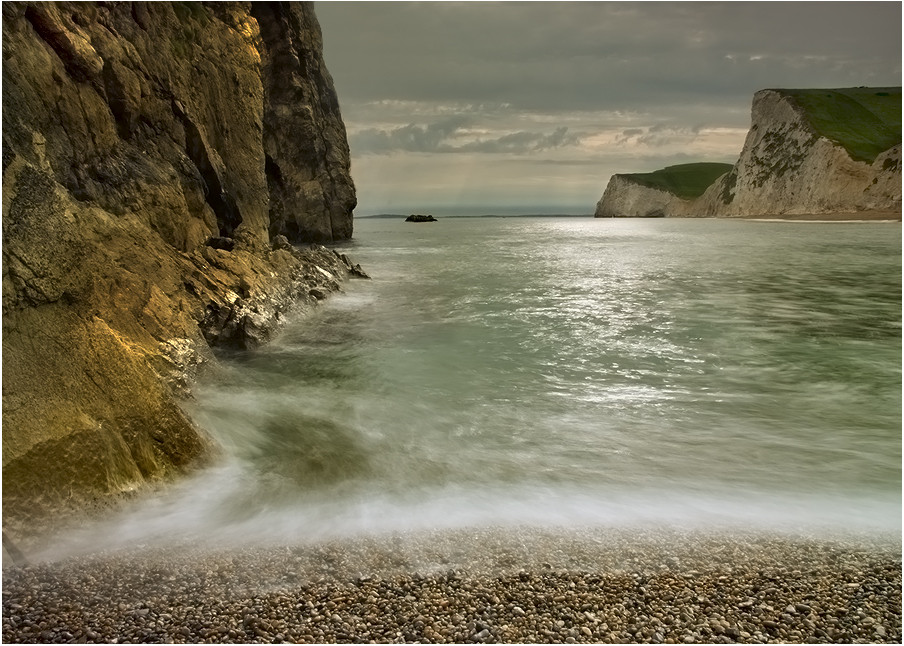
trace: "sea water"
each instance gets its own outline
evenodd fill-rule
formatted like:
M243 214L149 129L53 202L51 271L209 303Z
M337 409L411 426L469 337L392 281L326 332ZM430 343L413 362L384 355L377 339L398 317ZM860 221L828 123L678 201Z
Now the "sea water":
M488 526L589 527L667 526L821 532L848 529L901 532L901 231L899 223L815 223L727 220L512 218L444 218L434 223L406 223L401 219L357 219L354 240L340 248L368 271L372 280L354 280L310 314L295 317L272 343L255 351L221 357L226 370L197 388L190 412L223 449L213 465L143 505L117 527L122 540L138 541L159 536L214 536L253 541Z

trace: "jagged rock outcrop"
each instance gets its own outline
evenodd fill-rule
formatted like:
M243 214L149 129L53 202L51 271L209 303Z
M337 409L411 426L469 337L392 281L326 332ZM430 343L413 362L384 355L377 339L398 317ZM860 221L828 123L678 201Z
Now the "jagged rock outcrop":
M354 198L345 133L332 83L322 61L320 31L310 3L11 3L3 3L3 526L15 536L32 529L49 511L78 506L176 473L210 452L210 445L179 407L179 398L198 366L211 357L210 345L252 346L267 339L286 311L335 291L352 268L351 262L324 248L300 250L288 242L340 240L351 236Z
M645 185L634 180L631 175L613 175L596 210L597 217L662 215L672 217L787 215L845 213L875 211L901 213L900 88L853 88L846 90L800 91L784 90L765 90L755 93L752 111L752 124L739 159L730 171L720 176L698 198L682 199L670 191ZM832 119L841 122L839 137L831 138L824 133L833 129ZM844 136L855 140L865 149L852 153ZM888 122L894 120L898 123L896 141ZM852 115L856 128L842 122ZM885 112L874 116L869 108Z

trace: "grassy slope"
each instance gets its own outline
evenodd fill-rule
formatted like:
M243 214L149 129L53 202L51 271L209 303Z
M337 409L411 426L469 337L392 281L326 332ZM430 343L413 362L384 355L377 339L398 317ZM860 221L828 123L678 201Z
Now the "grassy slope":
M864 87L836 89L777 90L783 94L792 98L806 113L813 127L818 134L843 146L854 160L872 163L879 154L902 141L901 87Z
M641 185L667 191L683 199L692 199L700 196L718 177L732 169L732 164L700 162L670 166L650 173L620 174L620 176Z

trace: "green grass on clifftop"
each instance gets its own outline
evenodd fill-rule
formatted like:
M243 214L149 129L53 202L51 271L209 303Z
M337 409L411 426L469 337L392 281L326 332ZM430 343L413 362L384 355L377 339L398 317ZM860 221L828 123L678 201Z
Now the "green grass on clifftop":
M620 174L620 176L643 186L667 191L682 199L693 199L700 196L717 178L732 169L732 165L725 163L700 162L670 166L650 173Z
M902 141L901 87L861 87L837 89L776 90L791 98L804 110L815 131L820 135L844 147L854 160L872 163L878 155Z

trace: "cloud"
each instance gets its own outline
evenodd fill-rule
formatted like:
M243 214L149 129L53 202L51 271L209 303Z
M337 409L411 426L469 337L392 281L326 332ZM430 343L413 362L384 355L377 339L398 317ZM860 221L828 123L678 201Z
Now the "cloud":
M614 138L614 144L621 146L659 148L677 145L689 145L694 143L706 129L703 125L679 126L660 123L656 123L651 126L625 129Z
M460 147L455 151L464 152L509 153L524 154L537 152L565 146L578 144L580 140L580 134L568 134L568 127L562 126L549 134L521 131L505 135L494 139L471 142Z
M754 91L766 87L831 87L858 85L867 74L882 69L888 85L901 83L901 4L886 2L745 3L727 2L687 3L551 2L459 3L433 2L328 3L315 4L324 32L325 56L343 103L389 99L394 100L511 104L515 109L540 111L630 109L643 105L690 105L707 96L707 101L724 106L747 102Z
M392 129L369 128L349 134L350 147L357 153L371 153L384 154L396 151L419 152L437 152L442 147L448 145L443 143L454 137L471 120L464 116L453 116L425 126L420 126L412 123Z
M395 152L426 153L496 153L527 154L577 144L581 137L577 134L569 134L566 126L558 127L552 133L533 132L521 130L487 138L477 135L468 127L475 123L472 117L458 115L425 125L410 124L390 129L368 128L349 134L350 146L354 154L387 154ZM482 132L488 132L484 129L473 129Z

